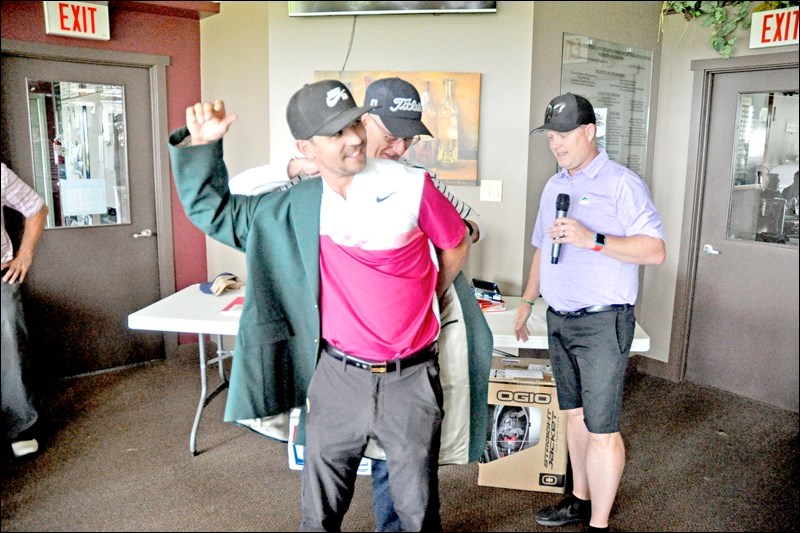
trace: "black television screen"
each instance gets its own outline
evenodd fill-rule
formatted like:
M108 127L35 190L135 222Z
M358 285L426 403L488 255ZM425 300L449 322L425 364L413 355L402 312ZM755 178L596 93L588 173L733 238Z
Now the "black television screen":
M398 14L427 14L450 13L496 13L496 1L490 1L288 1L289 16L321 16L344 15L375 15Z

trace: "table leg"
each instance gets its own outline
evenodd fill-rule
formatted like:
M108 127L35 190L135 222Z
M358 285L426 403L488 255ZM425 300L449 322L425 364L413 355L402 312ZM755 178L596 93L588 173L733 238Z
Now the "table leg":
M218 369L221 382L227 382L228 380L225 374L223 361L226 357L230 356L230 351L224 349L223 344L223 335L217 335L217 353Z
M204 335L199 333L199 355L201 386L201 393L199 402L195 416L190 436L190 451L194 457L197 455L196 448L196 436L205 402L207 390L207 375L206 370L207 368L204 341Z
M229 383L225 375L223 363L224 359L232 356L232 352L224 349L222 336L218 334L217 339L218 347L217 356L207 361L204 342L205 334L199 334L199 358L200 368L201 390L200 398L191 431L189 446L192 456L198 455L196 447L196 438L203 410L221 391L227 388ZM208 365L218 364L221 382L210 394L208 393L207 372Z

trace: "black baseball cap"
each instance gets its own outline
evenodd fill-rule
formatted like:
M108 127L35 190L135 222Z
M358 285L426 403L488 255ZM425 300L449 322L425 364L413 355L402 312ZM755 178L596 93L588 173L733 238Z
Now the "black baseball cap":
M422 112L422 106L417 89L411 83L396 77L375 80L367 86L365 97L365 105L379 106L370 113L380 116L383 123L392 135L402 138L420 135L433 136L421 120Z
M326 136L336 134L368 111L372 110L375 106L357 106L350 92L344 84L337 80L322 80L310 84L306 84L291 97L286 110L287 121L292 134L297 139L308 139L315 135Z
M546 109L544 121L543 125L531 131L531 133L548 130L560 132L569 132L583 125L590 124L596 124L596 117L592 104L584 97L570 93L566 93L551 100Z

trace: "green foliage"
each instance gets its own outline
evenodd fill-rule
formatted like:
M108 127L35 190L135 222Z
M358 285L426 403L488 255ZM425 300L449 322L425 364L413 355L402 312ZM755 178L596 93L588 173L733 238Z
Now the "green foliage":
M662 22L664 14L681 13L688 22L696 18L703 18L703 26L712 28L712 32L709 42L710 46L723 58L730 58L733 44L739 36L734 33L739 29L745 31L749 30L751 22L750 13L751 1L664 1L662 9ZM761 11L786 8L799 5L800 1L772 1L759 3L752 11Z

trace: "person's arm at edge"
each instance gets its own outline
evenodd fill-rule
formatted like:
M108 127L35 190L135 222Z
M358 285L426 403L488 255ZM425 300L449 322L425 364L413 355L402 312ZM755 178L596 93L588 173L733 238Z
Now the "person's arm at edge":
M20 283L24 281L27 273L33 261L34 250L43 232L47 219L48 209L46 205L42 205L41 209L37 213L25 218L22 238L19 246L15 253L14 257L8 264L3 266L8 268L3 280L9 283L15 283L18 279Z

